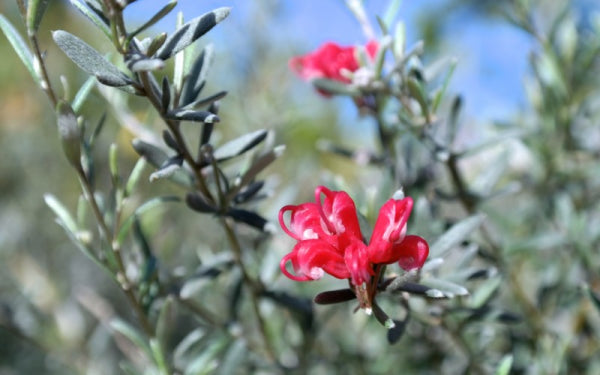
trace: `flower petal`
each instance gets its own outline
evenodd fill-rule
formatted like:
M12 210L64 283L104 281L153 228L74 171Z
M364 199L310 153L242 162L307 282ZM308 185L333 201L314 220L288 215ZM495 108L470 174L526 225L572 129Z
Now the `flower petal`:
M369 245L369 255L371 262L388 264L396 262L401 255L398 250L394 245L401 243L406 235L406 226L413 204L412 198L408 197L401 200L390 199L381 207L373 232Z
M339 279L349 278L350 274L345 264L343 255L334 247L325 241L318 239L311 239L298 242L290 254L286 255L280 263L280 267L283 273L288 277L294 280L299 281L315 280L321 278L325 272ZM296 275L290 274L285 267L288 260L291 260Z
M344 258L346 266L352 278L352 282L355 286L359 286L370 279L374 272L371 266L366 245L361 241L357 240L345 249Z
M332 234L345 236L350 241L357 239L362 240L362 236L354 202L346 192L342 191L332 191L323 186L319 186L315 191L315 199L319 204L321 201L321 193L326 197L320 205L320 212L327 228Z
M429 252L429 247L427 242L421 237L413 235L405 236L403 242L393 247L397 247L396 251L401 255L399 261L400 267L407 271L421 268L427 259Z

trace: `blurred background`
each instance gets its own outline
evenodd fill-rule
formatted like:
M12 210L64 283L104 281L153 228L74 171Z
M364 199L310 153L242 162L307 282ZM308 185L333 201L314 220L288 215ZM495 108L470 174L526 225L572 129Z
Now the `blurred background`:
M44 194L53 194L74 211L81 190L61 152L52 108L43 93L38 89L3 35L0 39L0 149L3 155L0 164L0 371L0 375L80 372L83 367L91 374L108 374L117 371L113 359L121 358L108 330L99 322L112 308L127 317L128 310L119 290L93 264L74 248L43 201ZM264 216L275 223L280 206L309 197L315 186L335 174L353 177L359 175L353 162L316 152L318 139L335 139L350 147L376 148L375 128L358 114L354 105L348 98L325 99L289 71L286 63L291 57L311 51L328 40L349 46L368 42L358 22L342 1L293 1L275 0L253 1L181 0L176 8L190 19L216 7L232 6L231 16L200 41L214 43L216 53L207 91L226 90L230 93L221 103L222 138L260 128L273 129L277 143L287 144L285 156L271 167L269 185L274 195L259 207ZM522 122L536 115L526 87L533 74L532 55L543 50L535 37L503 18L500 4L512 1L454 0L403 0L396 19L405 23L409 46L423 39L425 46L424 62L429 63L441 57L456 58L458 63L449 91L464 98L462 117L470 142L482 138L492 126ZM199 233L211 233L210 220L201 219L181 205L173 205L144 223L165 269L186 268L200 248L217 246L218 239L198 241ZM64 75L79 86L86 78L54 45L49 32L58 28L72 31L101 50L111 50L106 40L96 36L84 18L65 1L50 0L49 10L41 26L41 39L54 85L61 85L57 77ZM109 117L97 156L99 164L99 186L108 186L107 148L112 139L118 142L123 170L130 170L138 156L129 147L132 135L118 125L115 113L106 105L103 95L95 90L84 109L87 118L97 121L105 111ZM579 32L585 34L598 19L599 3L593 0L573 0L569 6ZM159 9L165 2L141 0L128 9L129 25L136 26ZM554 18L560 3L540 2L535 15L542 28ZM267 262L276 273L276 265L290 243L275 237ZM15 1L7 0L0 3L0 12L24 32ZM138 120L157 130L156 117L144 106L135 102L131 105ZM173 189L165 182L147 183L142 179L142 197ZM364 1L370 16L383 13L389 1ZM175 11L153 29L171 31L175 26ZM306 296L313 296L314 286L299 286ZM304 181L290 190L289 181ZM597 86L588 95L600 95ZM282 288L292 285L280 279ZM377 31L375 18L370 20Z

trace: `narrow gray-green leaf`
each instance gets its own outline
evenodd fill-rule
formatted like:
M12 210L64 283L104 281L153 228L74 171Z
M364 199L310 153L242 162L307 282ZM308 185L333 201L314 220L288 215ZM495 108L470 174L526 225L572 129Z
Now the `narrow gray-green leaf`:
M135 212L124 221L118 233L117 240L119 243L123 243L125 237L133 224L136 217L141 215L147 211L151 209L161 205L167 202L179 202L180 198L176 196L160 196L149 200L136 209Z
M6 36L8 40L26 68L28 69L35 82L39 82L40 78L35 69L34 68L34 58L29 48L18 32L10 22L3 16L5 15L0 14L0 27Z
M151 18L146 22L130 34L129 33L128 39L131 40L138 34L143 31L147 29L159 21L167 15L177 4L177 0L173 0L167 4L160 10Z
M483 215L474 215L460 221L454 225L437 240L430 248L430 258L435 258L439 257L443 258L444 255L455 246L464 240L472 232L479 227L483 220Z
M72 216L67 209L54 195L50 194L44 194L44 200L45 202L55 214L62 222L69 231L75 234L78 230L78 226Z
M267 130L262 129L241 136L232 140L217 148L214 153L214 157L218 160L226 160L242 154L252 149L265 139L268 133Z
M330 95L339 95L356 96L360 94L360 90L356 87L352 85L324 78L318 78L311 81L313 85L324 93Z
M469 294L468 290L464 287L458 284L445 280L430 277L426 277L421 280L421 284L443 292L445 296L451 298L455 296L464 296Z
M149 358L153 358L153 353L148 343L141 333L139 332L133 327L126 322L118 318L114 318L116 319L111 320L109 324L113 331L119 333L131 341L135 346L143 351Z
M72 107L75 113L78 113L91 91L95 85L95 77L89 77L80 88L74 98L72 102Z
M484 306L498 289L502 283L502 279L500 276L496 276L485 281L477 287L469 299L469 306L476 309Z
M128 77L115 66L104 58L99 52L77 37L63 30L53 31L53 38L62 51L77 65L83 70L89 74L96 76L100 82L106 85L117 87L129 85L131 81Z
M111 32L108 26L97 14L92 11L84 4L79 0L70 0L71 4L77 8L81 13L93 23L106 35L108 39L112 39L111 36Z
M495 373L495 375L509 375L511 367L513 362L513 358L512 354L506 354L500 362L497 369Z
M164 44L157 52L156 57L165 60L171 57L191 44L211 29L229 15L230 9L231 8L223 7L214 10L194 19L180 27L170 36L169 36Z
M186 109L175 109L177 110L169 111L165 117L176 120L197 122L210 123L208 124L219 122L220 120L218 116L210 112L206 111L201 111Z
M285 150L285 145L279 145L272 150L257 158L243 175L243 176L235 181L235 187L230 191L229 198L232 198L239 192L241 188L247 185L263 170L278 158L282 155Z
M49 0L28 0L27 17L27 27L29 35L32 36L36 34L39 28L39 26L45 12L49 2Z
M74 112L69 103L62 100L60 100L56 107L57 117L57 125L63 151L69 162L72 166L78 169L81 168L81 132Z
M156 338L150 338L150 347L152 352L153 358L157 366L160 375L169 375L169 372L167 364L162 345Z
M158 147L150 143L148 143L136 138L132 141L132 145L134 149L139 155L143 157L151 164L156 168L160 168L163 164L168 158L168 156L165 151Z

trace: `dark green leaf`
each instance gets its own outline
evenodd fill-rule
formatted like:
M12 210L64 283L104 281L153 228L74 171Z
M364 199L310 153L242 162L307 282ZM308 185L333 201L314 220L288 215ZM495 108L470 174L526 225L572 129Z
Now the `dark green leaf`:
M25 42L21 37L17 31L13 26L4 16L5 15L0 14L0 27L6 36L8 40L19 57L24 65L29 71L35 82L39 82L40 78L35 69L33 64L34 58L29 48Z
M208 72L212 64L214 53L213 45L208 44L202 51L193 63L188 73L182 92L181 99L181 103L185 105L194 101L198 96L205 83Z
M191 208L196 211L203 213L211 213L216 212L216 208L211 204L203 197L199 193L191 192L186 195L186 204Z
M255 131L234 139L226 143L215 150L214 155L215 158L220 161L229 159L242 154L252 149L265 139L268 133L269 132L263 129L261 130Z
M89 74L96 76L99 81L105 85L117 87L129 85L131 81L127 76L116 67L105 59L100 53L77 37L63 30L53 31L53 38L62 51L77 65L83 70Z
M393 344L399 341L405 331L407 321L396 320L392 320L394 325L390 328L388 330L387 335L387 339L390 344Z
M242 209L231 209L227 212L227 216L229 216L238 222L244 223L259 230L264 231L266 230L266 226L269 222L261 216L254 212Z
M146 54L149 56L155 55L156 51L164 44L165 40L166 42L167 34L163 32L154 37L147 49Z
M169 82L168 77L164 76L162 81L161 96L161 108L162 112L166 112L168 111L171 98L171 94Z
M334 304L349 301L357 298L355 294L351 289L341 289L339 290L335 290L323 292L318 294L314 299L314 303L325 305L330 304Z
M167 39L163 46L156 52L156 57L165 60L171 57L191 44L211 29L229 15L230 8L224 7L223 8L219 8L194 19L180 27L170 36Z
M158 147L152 144L148 143L136 138L132 141L132 145L135 150L139 155L143 157L151 164L156 168L160 168L168 158L168 156L165 151Z

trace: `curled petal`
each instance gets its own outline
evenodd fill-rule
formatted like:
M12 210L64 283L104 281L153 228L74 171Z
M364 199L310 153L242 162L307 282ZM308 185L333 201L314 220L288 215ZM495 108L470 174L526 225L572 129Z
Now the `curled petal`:
M320 211L324 222L327 228L332 234L345 236L351 241L354 239L362 239L359 222L357 217L355 204L349 195L343 191L332 191L323 186L319 186L315 191L315 199L320 205ZM326 197L321 204L321 193Z
M321 220L321 216L318 205L314 203L306 203L299 205L290 205L282 207L279 213L279 221L282 228L289 236L299 241L312 238L319 238L319 234L323 233ZM290 219L290 223L289 228L285 222L284 216L287 211L291 212Z
M393 263L399 259L400 255L398 250L393 247L404 240L406 233L406 225L412 209L413 203L412 198L408 197L401 200L390 199L381 208L377 219L369 245L369 254L370 258L373 263L384 263L386 264Z
M410 235L405 237L401 243L395 246L399 249L396 250L400 254L399 263L400 267L407 271L421 268L427 259L429 252L429 247L427 242L421 237L413 235Z
M321 278L325 272L339 279L349 278L350 274L345 264L343 255L334 247L325 241L317 239L309 239L297 243L292 252L284 257L280 263L280 267L283 273L288 277L294 280L299 281L315 280ZM286 264L289 259L291 261L296 275L290 274L286 268Z

